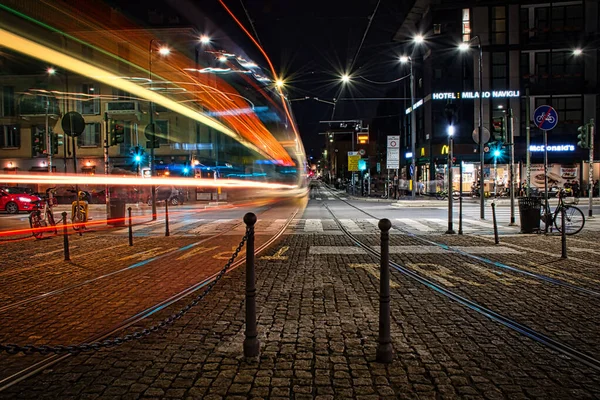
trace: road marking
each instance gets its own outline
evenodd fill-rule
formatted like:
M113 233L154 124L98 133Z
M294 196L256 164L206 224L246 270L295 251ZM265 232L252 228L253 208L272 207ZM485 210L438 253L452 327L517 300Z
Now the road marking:
M177 260L181 260L189 258L193 256L217 249L220 246L215 246L213 247L197 247L188 252L187 252L176 259Z
M277 220L273 220L271 224L262 231L268 232L277 231L281 230L287 221L287 219L275 219Z
M434 230L434 229L428 226L416 221L412 219L404 218L397 218L395 219L403 224L422 232L429 232Z
M365 250L359 247L353 246L311 246L309 250L309 254L317 255L338 254L366 254Z
M169 229L172 232L178 229L187 225L204 221L203 219L188 219L190 220L185 220L181 222L173 223L175 224L170 224ZM162 227L154 230L150 233L160 233L164 232L164 227Z
M283 246L282 248L277 251L274 255L270 256L262 256L261 259L270 260L286 260L289 258L286 256L282 256L289 250L289 246Z
M389 249L390 254L459 254L439 246L431 245L409 245L407 246L390 246ZM471 254L521 254L524 252L502 246L456 246L455 249ZM332 254L366 254L366 251L359 247L353 246L311 246L309 250L309 254L319 255ZM379 246L371 246L375 250L379 250Z
M304 231L311 232L323 232L323 227L320 219L306 219L305 222Z
M446 267L438 264L428 263L407 263L407 267L417 270L419 274L424 275L433 280L435 280L448 287L452 287L456 286L454 282L463 283L475 286L482 286L479 283L467 280L454 275L452 271Z
M314 199L320 201L323 199L321 197L317 197L317 198Z
M47 256L51 254L60 253L58 252L62 252L65 250L62 248L60 249L59 249L42 253L31 255L30 258L46 257ZM78 246L70 246L70 248L71 250L80 247Z
M362 230L355 222L350 219L339 219L340 223L344 226L345 229L351 232L362 232Z
M361 268L365 270L365 271L373 276L378 280L380 280L379 266L377 264L369 263L358 263L356 264L352 263L347 265L351 268ZM400 286L390 279L390 288L396 288Z
M118 260L128 260L137 259L141 261L150 258L178 249L177 247L174 247L162 250L161 251L162 247L156 247L148 250L120 258Z
M224 260L228 260L231 258L237 247L232 245L231 250L227 251L224 251L216 254L211 258L215 259ZM243 248L237 256L241 256L246 253L245 252L245 248Z
M164 224L164 220L158 220L154 221L150 221L137 224L132 226L132 231L135 232L142 229L150 227L153 225L160 223ZM127 228L115 231L115 233L128 233L128 228Z
M233 219L219 219L202 225L197 228L191 230L190 233L195 234L211 233L216 231L220 231L227 230L227 227L223 227L223 225L227 225L234 221Z

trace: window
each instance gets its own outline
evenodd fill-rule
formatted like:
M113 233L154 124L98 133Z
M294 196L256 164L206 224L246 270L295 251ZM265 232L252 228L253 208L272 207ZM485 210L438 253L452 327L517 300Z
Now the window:
M7 149L19 148L21 143L20 142L20 127L17 125L0 125L0 148Z
M550 28L550 7L536 7L534 10L534 35L537 41L544 41L549 37L548 33Z
M535 55L535 74L538 79L545 79L549 78L550 71L549 60L549 52L537 52Z
M101 142L100 135L101 137L101 123L88 123L85 125L85 129L83 133L79 138L78 143L80 147L99 147Z
M160 131L160 134L156 135L160 137L160 144L169 144L170 140L169 129L169 121L167 120L156 120L155 122Z
M491 7L492 15L491 44L506 44L507 40L507 30L506 7L504 6Z
M14 90L14 86L3 86L2 89L2 95L0 104L1 104L0 112L0 116L15 116L15 107Z
M77 108L80 113L84 115L96 115L100 113L100 102L98 90L93 84L83 84L81 90L82 95L81 96L82 100L77 102Z
M528 79L531 73L530 72L530 54L526 52L524 52L520 54L520 74L523 79Z
M556 110L558 114L559 123L568 124L580 124L583 119L583 106L582 97L556 97L552 99L552 105Z
M584 23L583 18L583 10L582 5L570 5L568 6L558 6L552 7L552 11L551 28L554 33L559 34L566 32L580 31Z
M582 58L573 56L571 52L552 52L551 56L552 66L552 71L553 77L558 78L564 78L581 77L583 74L583 67L581 62Z
M492 89L507 89L507 52L495 52L491 54L492 64Z
M122 90L120 89L113 89L113 95L117 101L124 100L128 100L132 97L130 93Z
M470 18L470 8L466 8L462 10L462 42L466 42L470 41L471 37Z
M526 43L529 42L529 34L530 36L529 28L529 8L524 7L520 9L519 22L519 26L521 41L522 43Z

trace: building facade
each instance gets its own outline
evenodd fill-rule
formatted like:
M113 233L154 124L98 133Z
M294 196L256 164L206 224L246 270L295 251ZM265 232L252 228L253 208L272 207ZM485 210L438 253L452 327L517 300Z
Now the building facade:
M455 110L454 154L457 160L466 162L463 190L469 190L479 172L479 151L473 137L479 121L480 100L483 102L482 126L490 135L484 169L487 191L498 181L506 181L510 131L502 135L509 109L513 115L515 160L521 181L525 178L524 164L527 152L526 137L528 121L533 121L534 110L541 105L551 105L558 112L558 124L549 134L549 161L557 176L587 182L588 151L577 146L577 128L598 117L598 3L594 1L575 1L546 3L531 1L439 1L417 0L393 38L402 44L402 53L411 56L415 78L415 103L417 142L417 180L438 181L436 188L443 184L448 154L448 119L445 111L450 103ZM530 122L532 164L540 164L542 160L539 146L543 145L542 132ZM411 109L407 107L402 137L405 150L402 154L410 153ZM482 51L482 88L479 81L479 44ZM468 49L459 50L460 43L469 43ZM420 43L413 41L419 34L424 40ZM539 166L533 165L533 170L539 176ZM500 166L493 172L494 160ZM403 164L411 162L405 157ZM573 167L577 177L573 179Z

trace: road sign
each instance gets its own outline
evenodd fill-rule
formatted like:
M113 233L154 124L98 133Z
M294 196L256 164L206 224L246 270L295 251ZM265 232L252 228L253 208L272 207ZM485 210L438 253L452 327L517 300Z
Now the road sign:
M412 177L414 172L414 168L412 164L411 164L409 168L410 172L410 176Z
M394 135L389 135L391 136L387 136L387 148L397 148L399 149L400 136Z
M366 152L364 149L360 149L359 152L360 155L363 156L367 153Z
M534 122L537 127L542 130L551 130L557 126L558 120L558 116L556 110L550 106L546 105L542 105L537 108L534 113Z
M399 169L400 165L400 136L396 135L387 136L387 146L386 169Z
M489 129L485 127L482 128L483 132L483 143L485 143L489 142L491 136L490 133ZM475 143L479 144L479 135L478 128L477 128L472 132L472 137Z
M348 171L351 172L358 172L359 170L359 161L361 157L358 152L348 152Z
M484 146L484 152L487 153L490 151L490 147L488 146Z
M81 135L85 129L85 121L81 114L72 111L65 114L62 119L61 124L64 133L72 137L77 137Z

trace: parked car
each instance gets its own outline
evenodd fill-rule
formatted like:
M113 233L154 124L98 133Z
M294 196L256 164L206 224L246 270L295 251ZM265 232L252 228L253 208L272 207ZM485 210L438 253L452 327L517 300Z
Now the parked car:
M157 186L156 189L156 202L163 202L168 200L170 205L183 205L185 198L183 191L171 186ZM147 199L147 204L152 206L152 198L150 194Z
M29 212L36 209L36 202L42 199L37 196L24 193L14 193L15 191L19 191L12 188L0 188L0 211L5 211L10 214L16 214L22 211L26 211Z

